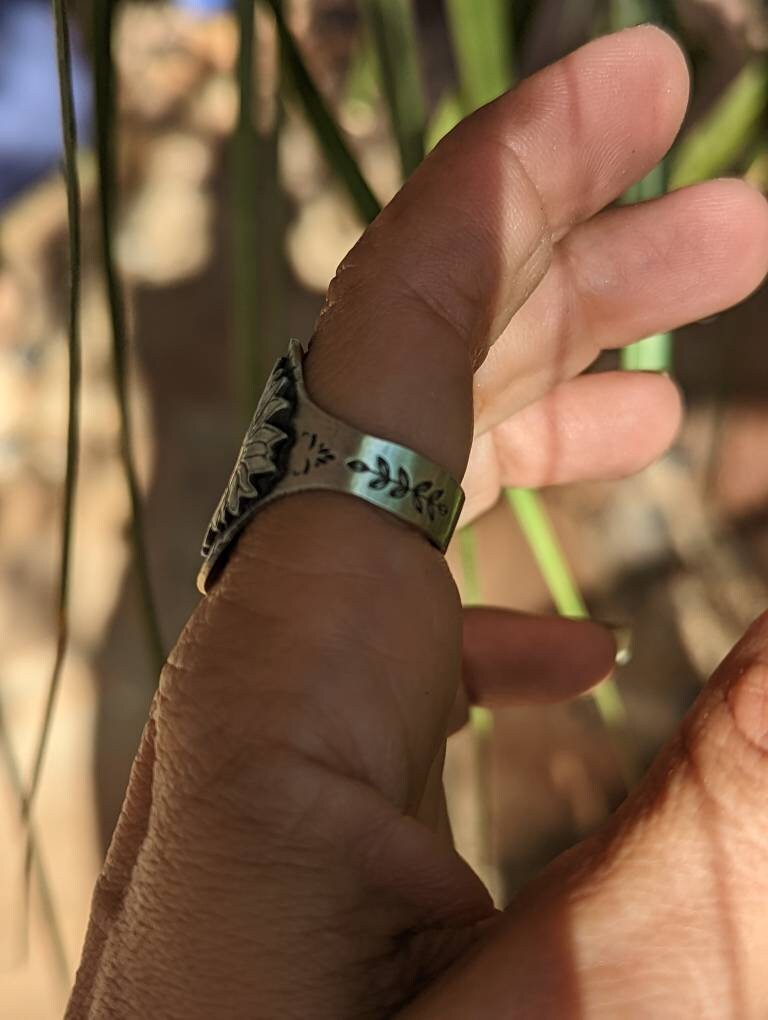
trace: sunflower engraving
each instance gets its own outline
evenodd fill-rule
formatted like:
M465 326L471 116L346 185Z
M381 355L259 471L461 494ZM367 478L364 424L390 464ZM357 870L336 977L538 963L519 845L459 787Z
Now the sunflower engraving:
M205 536L201 555L208 556L217 540L243 512L246 507L269 493L285 473L293 433L291 425L296 403L295 382L288 357L283 357L277 363L268 380L245 436L235 465L226 488L217 506Z

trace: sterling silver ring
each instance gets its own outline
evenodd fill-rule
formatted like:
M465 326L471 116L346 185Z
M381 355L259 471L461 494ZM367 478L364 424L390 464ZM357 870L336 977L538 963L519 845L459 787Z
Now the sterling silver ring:
M287 354L275 363L248 429L238 460L208 527L202 549L203 564L198 575L198 587L205 596L242 529L261 508L281 497L320 489L355 496L391 513L420 530L434 547L446 552L464 501L464 493L459 483L443 468L397 443L369 436L323 411L311 400L304 384L304 352L298 340L292 340Z
M286 495L315 490L329 490L353 495L388 512L421 531L434 546L444 553L455 529L464 500L464 490L448 472L421 455L394 442L367 435L326 413L311 400L304 385L303 362L305 355L299 340L290 340L288 354L280 358L271 373L245 437L232 475L212 518L202 546L203 563L197 578L198 589L205 595L221 569L238 535L261 508Z

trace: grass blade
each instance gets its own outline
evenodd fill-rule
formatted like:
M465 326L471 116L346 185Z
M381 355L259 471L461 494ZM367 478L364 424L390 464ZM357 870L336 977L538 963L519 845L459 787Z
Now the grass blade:
M472 821L481 876L494 897L498 898L499 879L495 851L491 787L494 720L492 711L482 706L472 705L469 711L472 742L475 813ZM457 535L463 580L463 604L468 606L481 604L482 600L476 549L476 533L471 524L461 529Z
M758 147L757 151L753 154L744 178L764 192L768 192L768 144L764 143Z
M133 428L128 392L128 352L125 308L114 255L114 212L117 187L114 128L116 117L116 85L112 46L114 15L120 0L100 0L93 5L93 62L96 139L98 219L110 320L114 384L120 419L120 453L128 490L131 510L130 529L134 567L137 575L142 615L153 668L158 674L164 662L163 644L151 581L145 538L142 504L133 451Z
M500 95L512 84L514 76L513 26L511 4L506 0L447 0L446 12L459 74L461 103L465 114L469 113Z
M671 368L673 341L670 333L659 333L636 342L622 349L620 355L620 363L623 370L669 372ZM611 29L618 30L653 21L666 25L671 15L669 5L658 0L613 0L610 9ZM630 187L621 199L626 204L641 202L661 196L667 189L668 163L663 159L645 178Z
M238 404L241 421L247 421L257 403L259 392L260 362L256 341L258 320L256 267L257 255L256 223L257 219L256 184L258 172L258 142L253 110L254 80L255 0L237 0L237 13L239 25L239 46L237 62L237 77L239 96L239 115L232 143L232 190L234 205L232 212L234 307L234 324L236 351L236 379L239 392Z
M622 349L620 359L622 369L632 371L659 372L667 372L671 371L674 339L672 333L660 333L648 337L634 343Z
M81 203L79 174L77 160L77 134L72 79L71 52L67 16L63 0L51 0L55 29L64 159L63 163L67 200L68 222L68 375L66 459L61 528L61 555L56 613L57 636L54 662L49 681L40 728L33 755L29 784L21 800L22 821L28 827L27 846L27 862L32 861L33 841L30 820L35 799L38 791L69 639L69 596L74 526L74 514L79 462L81 366L80 304L81 286ZM30 874L28 865L25 869L25 879L28 884Z
M426 119L425 103L414 17L410 0L361 0L362 8L374 46L382 88L392 128L399 150L403 178L408 177L424 158L424 139Z
M451 90L443 94L436 107L426 130L425 146L427 151L431 151L445 135L449 133L461 120L463 115L461 102L458 95L455 91Z
M736 168L740 160L764 130L768 97L768 60L762 57L747 64L723 93L708 114L685 135L674 150L670 171L670 187L675 189L720 175Z
M329 163L344 186L357 212L365 223L371 222L380 210L380 205L353 156L307 68L295 40L286 23L280 0L263 0L273 13L280 42L284 69L304 109L305 115L312 126L317 140Z
M260 110L256 105L257 87L260 72L258 27L254 0L237 0L241 42L236 66L240 100L238 120L232 141L232 263L236 352L236 387L239 391L240 420L236 429L240 433L252 414L277 353L274 342L286 332L286 276L282 245L285 222L285 207L279 179L279 129L281 110L278 98L279 73L274 85L273 108Z
M479 605L482 601L476 547L476 533L472 525L467 525L460 530L457 535L463 580L463 604L468 606ZM473 725L482 730L491 732L493 725L493 717L491 711L480 706L472 706L471 711L471 717Z
M673 334L666 332L653 335L636 342L622 349L620 355L621 369L633 371L671 372L674 341ZM664 159L642 180L628 189L622 199L625 204L639 202L659 197L667 191L668 164Z
M558 613L568 617L585 618L589 615L587 608L570 571L564 554L539 495L532 490L515 488L507 490L508 502L527 540ZM604 680L592 693L601 716L608 727L612 729L626 722L626 711L619 691L613 679Z
M36 880L44 921L48 934L58 976L63 986L68 987L71 981L71 973L66 952L65 944L45 866L38 850L39 842L34 821L30 819L26 826L25 869ZM0 705L0 752L10 783L12 791L22 805L27 799L20 767L10 740L3 712ZM25 903L29 902L29 882L25 879Z

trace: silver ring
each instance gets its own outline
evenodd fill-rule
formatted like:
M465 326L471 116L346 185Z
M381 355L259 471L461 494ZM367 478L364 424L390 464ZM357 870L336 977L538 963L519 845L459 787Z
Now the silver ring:
M288 494L317 490L330 490L356 496L392 514L420 530L433 545L444 553L455 529L464 500L463 489L449 473L421 455L394 442L367 435L326 413L311 400L304 385L303 370L304 351L299 341L291 339L287 355L280 358L271 373L245 437L232 475L212 518L202 546L203 563L196 583L203 594L208 592L240 532L262 507Z

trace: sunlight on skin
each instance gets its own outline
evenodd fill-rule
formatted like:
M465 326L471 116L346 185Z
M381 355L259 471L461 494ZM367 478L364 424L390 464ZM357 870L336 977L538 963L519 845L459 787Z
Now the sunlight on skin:
M739 805L761 818L762 754L734 723L761 701L766 671L755 672L768 628L761 623L708 691L682 737L604 834L565 857L501 919L481 884L449 844L441 776L446 734L461 677L462 611L446 565L417 533L357 501L320 492L265 508L245 534L214 592L198 608L171 655L101 883L69 1016L168 1016L240 1016L385 1017L423 991L405 1014L414 1017L754 1016L768 995L763 976L768 929L754 911L764 884L755 827L742 822ZM600 407L632 394L636 416L607 462L610 475L642 465L672 438L680 412L673 386L655 377L607 376L601 393L574 379L606 343L625 342L729 305L758 286L768 263L768 210L753 189L723 181L663 199L642 211L600 212L655 164L672 142L686 108L688 84L684 57L666 34L646 27L599 40L532 78L461 125L440 144L341 265L308 357L308 387L319 404L361 429L406 444L462 475L473 439L472 374L476 368L480 431L520 411L558 439L541 445L543 462L523 465L531 477L591 478L616 418ZM504 613L484 624L495 661L471 667L474 687L500 675L499 649L507 647L508 702L525 696L526 618ZM570 647L541 635L553 689L573 694ZM676 263L668 223L684 221L702 247L686 265ZM520 441L499 439L497 472L503 484L514 484ZM614 647L598 627L590 632L610 658ZM649 442L647 418L663 419ZM599 653L579 679L605 664ZM734 869L740 852L754 870ZM596 627L553 620L552 627ZM734 949L723 957L724 931Z

